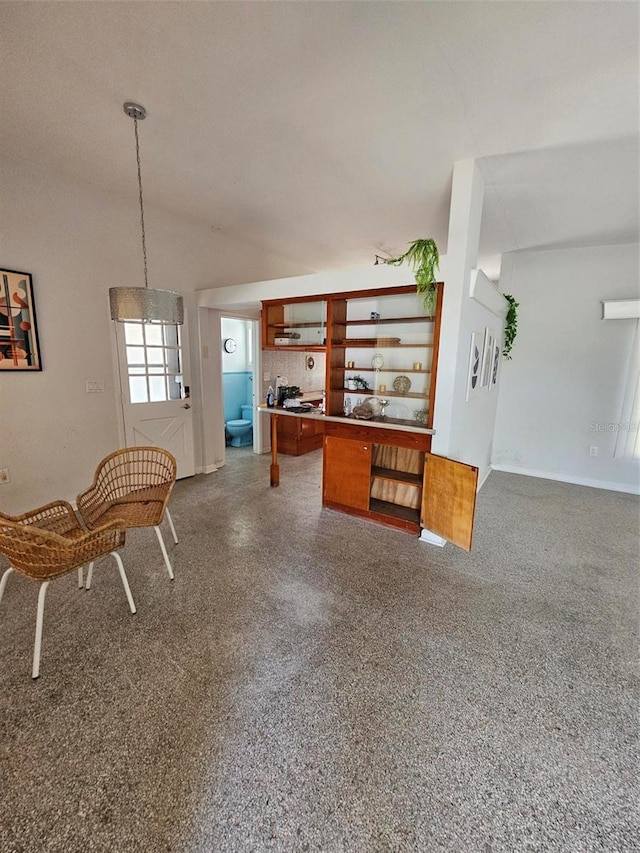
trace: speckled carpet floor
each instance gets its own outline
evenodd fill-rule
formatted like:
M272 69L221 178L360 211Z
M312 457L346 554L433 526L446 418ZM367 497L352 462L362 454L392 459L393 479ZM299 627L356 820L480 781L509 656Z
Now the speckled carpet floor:
M71 576L52 583L48 593L40 681L30 680L37 586L20 577L12 577L0 609L0 851L150 851L226 853L232 851L483 851L638 851L640 840L638 816L638 499L631 496L494 472L479 495L473 553L424 545L414 537L320 508L320 452L298 459L282 457L282 487L268 487L268 459L239 449L225 470L178 483L170 505L181 543L168 545L177 580L169 582L153 531L131 531L123 555L138 613L131 617L113 560L98 564L92 591L78 591Z

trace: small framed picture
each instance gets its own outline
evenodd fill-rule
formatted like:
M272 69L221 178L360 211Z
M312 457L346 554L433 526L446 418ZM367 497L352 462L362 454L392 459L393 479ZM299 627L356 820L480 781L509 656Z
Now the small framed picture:
M42 371L31 275L29 273L0 269L0 371Z
M500 344L499 340L494 340L493 355L491 369L491 373L489 383L489 392L497 385L499 365L500 363Z
M488 387L489 385L493 359L494 344L496 339L495 333L488 325L485 329L482 358L481 377L481 387Z
M466 400L467 402L475 394L480 386L481 364L482 353L480 347L481 333L472 332L469 358Z

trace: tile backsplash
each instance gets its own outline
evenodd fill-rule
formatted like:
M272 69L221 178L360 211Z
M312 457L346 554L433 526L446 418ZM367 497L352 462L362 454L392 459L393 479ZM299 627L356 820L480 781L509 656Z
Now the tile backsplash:
M287 377L287 384L299 386L303 393L310 391L320 391L324 389L325 376L326 356L325 352L316 352L308 353L300 351L288 352L281 350L265 350L262 354L262 369L264 374L269 374L269 380L262 383L263 400L270 384L274 387L277 375ZM306 358L310 355L314 360L314 367L310 370L306 368Z

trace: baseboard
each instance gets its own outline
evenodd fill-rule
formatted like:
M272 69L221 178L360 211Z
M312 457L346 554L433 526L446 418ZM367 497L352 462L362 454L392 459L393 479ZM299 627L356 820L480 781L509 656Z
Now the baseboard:
M486 482L492 470L492 466L489 466L484 476L477 487L477 493L479 492Z
M212 473L218 470L220 466L213 464L215 465L209 465L201 467L198 469L196 469L196 473L202 473L207 474Z
M597 480L533 469L523 468L515 466L500 464L492 464L491 470L517 474L562 482L606 490L615 491L636 495L640 495L640 485L637 486L626 483L621 483Z

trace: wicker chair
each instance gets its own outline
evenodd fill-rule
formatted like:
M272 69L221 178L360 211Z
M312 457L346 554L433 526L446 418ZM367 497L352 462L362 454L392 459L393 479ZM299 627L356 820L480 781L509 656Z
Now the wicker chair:
M9 575L15 570L41 583L38 600L36 628L32 672L34 680L39 677L40 654L42 637L45 596L48 585L51 580L78 569L80 586L82 582L81 567L111 553L116 560L131 612L136 611L122 561L116 550L124 545L126 532L124 526L116 521L105 524L92 531L86 531L80 525L70 504L60 500L18 516L0 515L0 552L8 558L10 565L0 579L0 603L3 596Z
M175 458L167 451L161 448L144 446L120 449L106 457L97 468L92 486L77 496L78 511L88 529L94 529L98 525L117 519L127 528L154 527L169 576L173 581L174 575L159 525L166 515L176 545L178 540L167 504L176 479L177 467ZM90 564L87 581L87 589L91 586L92 568Z

